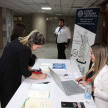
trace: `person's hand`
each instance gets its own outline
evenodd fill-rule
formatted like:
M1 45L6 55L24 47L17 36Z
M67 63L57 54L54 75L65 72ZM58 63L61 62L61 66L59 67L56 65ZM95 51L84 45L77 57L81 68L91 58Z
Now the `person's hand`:
M39 74L39 79L45 79L47 75L48 74Z
M54 35L56 38L58 36L55 32Z
M77 82L80 80L81 80L85 81L85 77L80 77L74 80Z
M87 82L85 81L81 81L77 84L83 84L81 85L85 87L87 84Z
M92 92L94 92L96 87L95 86L92 90Z
M65 45L66 48L68 48L68 45Z

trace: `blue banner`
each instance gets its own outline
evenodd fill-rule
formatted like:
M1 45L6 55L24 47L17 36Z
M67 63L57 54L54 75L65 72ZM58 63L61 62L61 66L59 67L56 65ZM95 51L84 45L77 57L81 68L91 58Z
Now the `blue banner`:
M98 20L100 9L101 8L90 8L86 9L78 9L76 13L76 19L75 24L76 24L94 33L96 33L97 28Z

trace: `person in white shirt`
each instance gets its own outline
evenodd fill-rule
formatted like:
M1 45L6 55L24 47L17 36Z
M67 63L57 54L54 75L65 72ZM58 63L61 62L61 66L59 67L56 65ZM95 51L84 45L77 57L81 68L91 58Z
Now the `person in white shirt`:
M92 90L94 94L93 93L94 97L95 103L97 107L98 108L108 108L108 50L106 45L102 43L100 44L93 45L91 46L90 55L91 59L93 63L92 68L87 72L86 76L82 77L81 77L75 80L77 81L84 86L86 86L87 82L86 82L88 78L91 78L92 83L94 87L93 88ZM82 80L82 81L79 80L83 79Z
M58 51L58 59L66 59L65 50L67 48L68 48L71 38L71 33L69 28L64 25L64 19L60 19L59 22L59 27L56 28L54 35L56 38L57 47Z

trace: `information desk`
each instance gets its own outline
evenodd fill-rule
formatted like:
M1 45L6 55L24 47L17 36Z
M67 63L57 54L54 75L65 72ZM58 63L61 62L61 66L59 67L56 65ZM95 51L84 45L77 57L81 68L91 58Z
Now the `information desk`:
M84 94L75 95L67 96L60 90L54 82L52 78L48 78L48 76L46 79L42 80L35 80L27 78L24 80L12 98L8 104L6 108L21 108L21 107L23 104L28 95L29 91L31 91L31 89L29 89L29 88L32 82L33 83L37 83L45 81L50 81L51 83L51 85L49 89L50 93L50 98L45 100L50 100L52 103L52 108L61 108L61 101L66 102L83 102L84 100ZM65 63L66 65L66 71L67 73L70 72L76 73L77 71L79 78L81 75L81 74L75 61L73 60L69 61L71 60L66 60L50 59L38 59L33 67L33 68L38 69L39 69L41 63ZM84 103L86 108L97 108L93 100L92 100L90 104ZM69 79L61 79L64 80L71 80ZM58 71L61 72L63 71Z

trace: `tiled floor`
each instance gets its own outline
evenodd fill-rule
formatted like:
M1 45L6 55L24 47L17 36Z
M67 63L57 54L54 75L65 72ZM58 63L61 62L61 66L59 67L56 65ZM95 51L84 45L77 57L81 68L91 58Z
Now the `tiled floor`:
M35 53L37 57L40 58L53 59L57 59L57 47L55 43L47 43L47 44L42 46L41 48L36 51L33 51L34 55ZM68 60L70 57L70 55L71 49L66 49L66 56ZM70 46L71 46L71 45L70 44Z
M37 57L38 58L51 59L57 59L57 47L55 43L48 43L44 45L36 51L33 51L33 55L34 53ZM69 59L70 59L71 49L71 45L72 47L71 43L69 47L70 47L70 49L66 49L65 54L66 52L66 58ZM3 51L4 50L0 50L0 57L2 55ZM22 77L22 82L24 79L24 77ZM1 108L1 104L0 107Z

